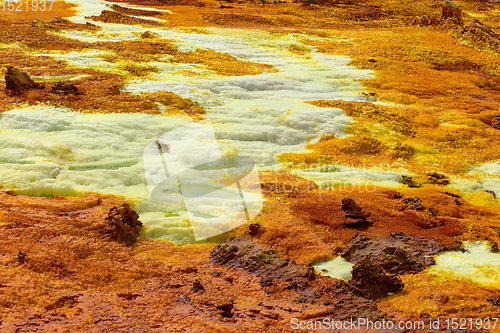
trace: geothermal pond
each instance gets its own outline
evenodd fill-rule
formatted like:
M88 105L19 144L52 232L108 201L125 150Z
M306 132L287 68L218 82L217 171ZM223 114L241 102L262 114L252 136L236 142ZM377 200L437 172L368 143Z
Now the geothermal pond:
M165 61L148 63L158 68L159 72L151 75L150 79L132 80L122 89L136 94L143 92L170 91L198 102L206 109L204 125L212 127L222 156L229 154L249 157L255 164L255 170L271 170L282 169L276 158L279 153L303 151L307 143L315 142L323 135L334 134L338 137L344 136L344 127L352 121L341 109L321 108L304 103L311 100L324 99L366 100L361 93L363 87L355 80L371 77L372 73L348 66L349 59L319 53L298 41L307 36L273 34L261 31L211 28L198 32L179 29L156 29L148 29L161 37L176 41L180 50L208 49L229 54L241 60L273 65L277 72L240 76L222 76L212 71L189 64L182 64ZM145 226L144 236L174 241L181 244L193 241L183 202L159 202L152 199L145 172L148 167L143 157L145 148L152 142L168 132L192 123L189 117L139 114L81 114L65 109L41 105L34 107L19 108L2 113L0 125L1 177L5 179L4 188L12 188L23 194L39 196L74 195L87 191L120 195L133 200ZM393 185L398 182L397 174L389 172L361 171L351 168L324 168L292 171L325 187L348 181L370 181L378 184ZM64 36L88 42L138 39L145 28L137 26L91 22L103 28L97 32L59 32ZM104 71L123 74L120 64L104 61L107 52L87 50L80 52L53 52L47 55L79 68L98 68ZM79 2L79 12L72 20L79 23L88 21L84 16L98 15L107 5L96 1ZM290 52L288 48L292 44L311 49L307 57ZM207 210L216 203L206 200L204 205ZM187 71L197 72L198 76L186 75ZM184 154L195 156L200 152L191 151Z
M168 91L200 103L206 110L204 128L210 128L208 138L214 139L208 146L215 154L200 153L207 147L192 147L175 156L192 164L222 160L222 156L243 156L252 162L253 171L286 169L275 157L282 153L303 151L308 143L314 143L323 135L345 136L344 129L352 120L340 109L314 107L306 101L323 99L366 100L362 86L355 79L371 78L372 73L349 66L349 59L320 53L313 48L301 43L302 39L335 37L316 37L299 34L279 34L254 30L213 28L181 29L156 28L95 22L84 17L98 15L112 3L72 0L79 5L76 16L70 19L78 23L92 22L103 29L97 32L63 31L57 34L86 42L135 40L147 30L162 38L174 41L180 51L207 50L230 54L240 60L272 65L277 71L258 75L226 76L193 64L170 62L167 55L162 61L145 63L159 69L147 79L130 79L122 90L134 93ZM189 222L188 200L152 200L152 186L162 183L147 173L156 167L145 152L162 138L176 132L178 137L195 135L190 117L143 114L84 114L50 106L40 105L35 107L16 108L0 115L0 175L5 189L16 189L18 193L36 196L77 195L87 191L124 196L133 201L144 225L143 236L162 239L184 244L198 240ZM398 186L400 176L394 171L381 171L335 166L323 167L288 171L294 174L312 180L322 187L329 187L344 183L369 183L385 186ZM471 244L469 254L451 253L438 256L434 271L438 274L456 273L469 277L480 276L483 283L493 282L476 271L476 267L487 267L499 257L494 254L487 263L480 260L488 252L484 244ZM123 64L106 61L115 54L99 50L43 53L77 68L98 68L102 71L124 75ZM244 211L248 219L258 213L259 205L250 206L252 191L235 181L238 185L230 195L206 197L197 208L202 216L218 215L219 201L230 202L237 194L248 200ZM338 258L315 265L318 271L324 270L325 274L346 279L350 277L350 264ZM307 55L295 54L288 49L291 45L308 50ZM469 182L461 187L477 190L478 182ZM52 80L61 78L37 77L36 80ZM481 171L492 173L488 164ZM173 160L163 165L171 169ZM165 168L160 175L168 174Z

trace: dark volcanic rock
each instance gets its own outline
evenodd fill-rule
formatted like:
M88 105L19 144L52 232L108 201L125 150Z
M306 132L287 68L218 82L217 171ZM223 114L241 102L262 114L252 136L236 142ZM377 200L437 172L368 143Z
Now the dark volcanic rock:
M16 258L19 263L24 264L26 262L26 258L27 254L26 253L22 253L20 250L17 256L17 258Z
M428 180L433 184L444 185L448 185L449 183L449 181L444 174L441 174L434 172L430 173L426 173L427 177L428 175Z
M236 238L220 244L215 247L210 254L210 259L214 262L222 265L226 265L241 269L254 274L279 279L290 279L296 277L305 277L309 279L314 279L315 275L314 268L310 266L293 264L279 257L275 250L270 248L264 247L257 244L244 236L240 236Z
M125 242L129 244L133 244L138 236L141 228L143 224L138 220L139 216L130 206L130 205L126 203L122 205L117 207L113 207L106 218L107 228L106 233L114 240Z
M205 289L201 282L197 279L196 278L193 282L193 285L191 289L195 292L197 292L204 291Z
M56 94L66 95L69 94L78 94L78 89L73 83L66 81L58 81L52 88L52 92Z
M391 199L399 199L403 198L403 196L402 194L398 192L393 190L389 190L389 191L382 192L385 194Z
M378 309L376 303L372 300L356 295L350 282L342 280L337 280L332 284L331 288L334 293L335 297L331 299L331 304L335 305L340 309L332 317L337 320L345 320L361 318L370 318L370 320L382 320L386 318L386 314Z
M371 321L381 321L388 318L387 317L386 313L379 310L375 302L371 300L351 294L342 294L337 296L336 302L334 304L340 309L333 316L334 319L340 321L354 319L365 318Z
M500 116L495 116L495 118L492 122L490 126L490 128L491 128L495 129L500 130Z
M407 176L403 175L401 176L402 180L403 184L404 184L411 188L417 188L422 186L416 182L412 179L414 178Z
M256 236L259 232L261 228L261 224L255 223L251 223L248 228L249 230L249 234L252 236Z
M362 260L365 256L369 256L379 265L388 272L396 274L401 274L407 272L418 272L429 266L434 265L434 259L426 256L435 254L445 249L430 237L411 236L401 233L391 233L391 235L385 235L370 238L359 234L352 238L340 253L341 256L348 261L355 264Z
M417 197L413 197L415 198L409 198L403 199L403 202L407 204L411 205L412 208L416 210L422 210L425 208L422 206L421 199Z
M494 191L490 190L487 190L485 191L493 196L493 198L496 198L496 193Z
M487 301L491 303L491 304L495 306L500 307L500 298L496 298L492 296L488 297L487 296Z
M381 321L387 318L387 314L379 310L375 301L361 296L355 292L353 288L349 282L342 280L335 280L329 290L323 287L319 288L312 288L312 290L305 290L309 293L304 295L295 301L300 302L307 303L307 298L315 299L320 297L326 310L322 310L316 315L313 313L304 313L301 315L302 319L323 318L329 318L337 320L348 320L353 319L366 318L372 321ZM307 296L315 294L317 296Z
M352 273L352 279L350 282L352 288L354 292L366 298L373 299L378 299L386 296L390 293L401 291L404 287L404 285L399 276L386 273L380 264L375 259L370 256L366 256L353 266Z
M9 90L15 93L19 93L23 91L35 88L39 89L44 87L43 86L34 82L28 74L12 66L7 66L7 71L5 75L6 86L6 90Z
M356 203L353 198L346 198L342 200L342 208L345 213L346 211L346 220L344 223L345 226L350 227L356 227L369 224L372 224L372 222L366 219L369 217L370 213L366 213L362 211L362 210Z

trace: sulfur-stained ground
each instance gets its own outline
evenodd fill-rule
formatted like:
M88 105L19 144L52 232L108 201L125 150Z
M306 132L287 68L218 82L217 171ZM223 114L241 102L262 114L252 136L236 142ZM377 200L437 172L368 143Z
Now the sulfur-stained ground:
M499 129L495 116L500 116L500 46L479 31L468 29L473 16L494 30L500 31L500 5L472 0L456 2L462 9L463 26L451 22L428 26L410 25L415 16L429 15L441 19L441 1L339 1L320 6L290 2L262 4L256 1L170 1L140 0L130 2L173 12L150 16L165 19L164 23L131 15L116 8L96 17L94 21L197 29L215 26L242 29L260 29L282 35L298 32L310 36L301 42L324 53L349 56L353 67L372 70L376 77L360 80L366 88L366 101L319 100L309 102L319 107L339 107L355 120L347 129L348 137L323 136L319 142L308 144L306 152L280 154L279 159L288 170L306 168L320 162L370 169L380 165L412 175L400 187L368 189L360 186L320 189L316 184L286 172L261 172L261 181L266 192L264 208L254 222L263 225L256 235L250 235L247 224L210 242L180 246L168 242L139 237L132 245L115 238L107 219L112 208L121 206L127 199L91 193L74 198L37 198L0 192L0 325L3 332L289 332L291 318L316 319L339 315L330 277L321 276L302 289L291 281L276 281L267 286L260 276L210 262L209 254L217 243L243 234L257 243L275 249L280 257L303 265L334 257L356 233L374 237L395 232L432 237L444 247L454 248L462 241L485 241L493 249L500 244L500 205L495 192L471 191L467 184L481 181L486 177L498 180L499 175L478 167L500 160ZM170 92L134 94L121 90L130 79L151 77L158 69L145 63L167 56L175 63L192 64L228 77L275 72L274 66L242 60L225 53L205 50L180 50L174 42L146 34L140 40L113 42L85 42L60 36L57 31L99 31L96 25L71 23L63 18L74 15L74 5L58 0L52 12L26 14L22 16L0 11L0 69L12 64L34 77L72 77L81 95L58 95L51 92L52 81L39 79L46 88L26 91L16 96L5 91L5 82L0 82L0 111L41 103L65 107L81 113L161 113L159 104L165 107L168 115L182 114L201 121L206 111L199 103ZM378 309L394 320L418 320L425 314L434 318L497 318L500 310L492 299L500 299L500 286L436 272L403 275L404 290L376 301ZM120 68L111 72L101 68L78 68L36 52L103 51L103 59ZM347 227L341 200L346 198L352 198L368 214L371 224L363 227ZM296 44L288 50L307 59L311 50ZM449 185L439 177L426 175L433 172L443 174ZM492 267L492 276L498 275L499 267Z

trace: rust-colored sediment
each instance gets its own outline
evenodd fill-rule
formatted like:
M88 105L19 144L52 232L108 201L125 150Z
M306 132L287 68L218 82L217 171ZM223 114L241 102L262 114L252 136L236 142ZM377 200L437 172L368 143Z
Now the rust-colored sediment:
M291 317L312 318L352 315L359 309L374 319L382 314L373 302L348 294L337 296L330 287L333 280L327 277L308 278L300 276L284 279L277 276L263 284L261 276L233 268L212 263L208 256L214 244L187 245L180 247L166 242L140 238L133 246L115 237L108 223L125 204L118 198L91 194L83 198L58 198L52 199L15 196L0 191L0 266L0 291L1 295L0 316L3 331L57 330L114 332L132 327L141 332L159 332L167 328L183 331L203 330L217 332L267 331L274 332L287 331Z
M489 240L496 243L500 242L500 237L492 228L500 227L499 210L471 205L464 200L447 194L440 188L427 187L420 189L403 189L398 192L389 189L377 188L377 190L361 192L352 187L341 190L313 190L304 192L288 189L285 194L272 191L262 212L255 220L262 223L264 231L257 236L257 242L276 248L283 257L305 263L327 258L332 255L357 234L369 236L387 235L391 232L402 232L406 234L432 237L443 246L453 248L456 241L475 240ZM346 212L341 209L343 198L353 198L363 211L369 213L370 225L357 228L346 226ZM410 203L405 203L404 199L417 197L421 200L423 208L418 210ZM247 230L239 230L237 234L244 234ZM278 184L279 189L287 186Z
M267 197L261 214L251 222L263 225L259 229L243 226L229 233L229 237L245 235L259 245L275 249L280 257L300 265L331 257L342 249L354 235L379 236L393 232L432 237L442 246L449 249L466 240L482 240L500 245L500 207L493 198L477 207L446 186L432 184L424 173L441 172L451 176L465 174L470 166L497 160L499 133L495 119L500 105L498 46L465 27L449 24L423 27L409 25L415 16L429 15L440 18L440 7L430 0L412 2L367 0L363 3L324 1L325 6L306 6L292 2L262 5L261 1L228 2L207 0L192 1L118 0L124 2L170 9L174 14L157 15L171 27L199 27L214 26L265 29L274 33L300 32L317 37L301 41L322 52L352 57L352 66L375 71L375 78L362 80L367 89L365 103L333 100L311 101L316 106L341 108L357 121L346 129L352 136L345 139L326 134L319 143L308 145L309 153L282 154L279 158L291 167L327 162L356 166L399 165L416 174L416 179L423 187L394 190L381 188L321 190L314 183L283 172L262 173L262 189ZM290 318L315 319L357 313L359 305L373 312L374 303L343 296L332 289L333 278L319 277L310 281L263 280L262 276L209 261L213 243L180 246L152 239L140 239L133 243L138 225L121 198L92 194L82 198L33 198L0 192L0 313L1 331L37 331L114 332L133 329L139 332L174 330L182 332L290 332ZM58 95L51 93L52 82L45 82L46 87L0 98L0 112L27 103L43 102L85 112L135 112L160 113L157 103L162 103L170 114L187 114L195 120L203 119L204 110L196 103L169 92L135 95L120 91L128 80L149 76L158 70L147 64L169 54L171 61L191 64L221 75L245 75L276 71L272 66L238 60L227 54L204 50L180 52L172 41L158 39L151 33L136 41L85 43L53 34L63 30L96 30L94 24L81 25L58 19L74 14L72 5L57 0L53 12L0 13L0 67L15 66L33 76L89 75L72 81L81 94ZM424 272L400 276L406 288L375 303L390 319L420 319L422 313L437 318L495 318L499 310L488 298L500 299L498 288L480 286L468 280L446 279ZM122 64L122 72L112 73L68 66L65 62L32 54L72 50L98 50L110 52L103 60ZM499 30L498 5L460 0L459 5L469 13L480 13L481 21ZM135 19L122 10L100 14L95 20L156 26L156 21ZM291 45L289 51L307 58L307 49ZM362 211L346 212L342 199ZM109 218L121 210L128 218ZM373 98L390 103L374 105ZM473 18L464 12L464 22ZM23 48L11 47L14 42Z
M277 276L263 281L263 275L211 262L209 255L215 245L211 243L181 246L158 240L138 239L133 246L115 235L117 229L110 225L110 217L126 207L120 198L93 194L80 198L57 197L53 199L16 196L0 191L0 263L3 268L0 273L2 300L0 316L4 330L35 328L43 330L55 329L116 331L134 325L138 330L160 331L165 327L187 330L199 329L226 332L261 331L280 332L288 330L291 318L320 319L326 317L353 316L359 307L378 312L374 303L331 289L334 279L321 276L314 279L300 277L282 280ZM319 191L308 184L295 191L269 192L263 212L253 221L263 225L253 236L249 235L248 226L243 226L232 234L241 234L264 246L272 246L283 259L305 264L331 255L357 233L370 236L388 234L392 231L403 231L408 234L433 236L440 243L445 245L464 239L487 239L498 242L498 233L486 226L498 227L496 212L464 202L457 208L450 196L431 189L417 189L400 191L404 198L419 196L424 207L435 213L427 220L425 212L415 211L394 191L384 190L368 193L348 193L372 220L373 224L358 229L344 226L345 213L341 208L341 200L347 193ZM406 286L402 292L376 302L389 318L414 318L418 312L410 303L416 302L432 316L444 318L456 316L456 309L464 308L469 316L491 316L496 307L485 299L498 294L493 288L481 287L467 282L472 294L464 305L461 300L464 296L455 287L467 283L459 280L442 281L420 273L401 276ZM268 173L266 182L278 184L285 179L301 180L291 176L272 177ZM433 302L440 302L447 306L436 307ZM473 235L469 232L472 226L478 228ZM428 295L432 301L421 302ZM434 221L443 225L425 224Z

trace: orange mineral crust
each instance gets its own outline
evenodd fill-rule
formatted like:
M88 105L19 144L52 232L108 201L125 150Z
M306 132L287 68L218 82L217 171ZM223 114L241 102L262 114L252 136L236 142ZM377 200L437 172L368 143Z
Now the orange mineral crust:
M401 279L406 286L401 293L375 300L366 297L363 291L362 279L352 284L312 273L312 267L286 260L286 254L306 262L326 243L320 240L315 247L306 245L313 236L301 233L304 246L298 245L291 231L305 232L314 225L324 227L329 223L308 222L303 218L294 217L278 220L270 211L283 215L281 199L271 199L260 218L264 226L253 236L248 234L217 246L210 243L180 246L158 240L136 239L141 224L130 205L115 197L92 194L79 198L35 198L0 192L0 291L1 295L0 316L3 331L36 331L113 332L133 329L137 332L162 332L166 330L185 332L289 332L292 318L303 320L322 320L326 318L341 320L361 317L373 320L399 320L414 318L417 310L407 302L408 297L414 302L420 303L430 315L442 318L457 316L453 309L466 308L466 314L473 316L491 316L496 308L484 297L498 297L498 291L472 285L468 287L474 295L465 299L458 294L463 282L456 280L439 281L421 273L414 275L403 275ZM361 200L363 196L354 196L363 210L370 211L376 217L379 213ZM301 257L283 249L288 239L297 251L305 254ZM436 309L431 303L419 301L428 296L447 306ZM345 233L344 228L332 229L332 241ZM290 197L297 212L297 203L309 194ZM282 231L293 228L289 233L276 234L275 223L280 223ZM388 193L380 193L377 202L381 207ZM277 239L273 246L277 251L257 244L271 244L270 238ZM239 257L229 255L234 248L238 248ZM429 199L423 203L433 208ZM439 288L431 292L431 284ZM383 233L379 229L370 234ZM320 235L321 228L313 229ZM266 260L254 261L258 257Z
M468 255L458 247L465 241L484 241L487 254L496 257L500 243L500 205L490 185L500 178L493 168L479 169L481 165L499 160L500 118L500 4L496 1L456 1L462 12L457 18L435 1L366 0L362 2L327 0L239 0L117 0L121 5L112 4L88 17L86 25L67 20L78 12L73 4L56 0L51 12L0 12L0 75L25 72L25 89L7 89L13 80L0 82L0 112L38 103L68 108L72 112L148 113L184 117L197 122L212 116L209 109L184 96L168 91L132 93L124 90L128 83L143 80L168 80L178 74L194 80L247 75L280 75L278 67L233 55L232 50L181 48L176 40L160 38L157 28L195 34L222 33L226 28L266 30L280 41L290 38L289 44L277 44L282 55L306 62L320 54L350 57L350 65L374 74L358 81L365 86L349 101L314 95L299 99L320 108L340 108L354 121L345 127L346 136L333 131L305 144L305 152L291 151L275 156L290 172L264 171L260 174L265 206L250 223L209 240L182 246L169 242L138 237L142 224L130 201L116 196L91 193L77 197L34 198L0 191L0 332L292 332L291 319L310 320L364 318L372 320L414 320L499 317L500 292L496 284L482 284L472 276L459 278L462 262L445 261L456 270L433 269L437 253ZM397 189L361 185L322 189L316 182L291 175L319 165L360 168L359 172L382 166L394 173L408 172ZM342 265L353 265L349 282L324 275L343 269L333 264L331 271L315 272L312 264L338 258ZM117 23L138 26L124 41L108 30ZM484 182L484 188L470 190L464 182ZM93 61L70 61L71 52ZM485 271L496 272L499 268L487 262ZM415 249L425 242L432 249ZM405 332L434 332L427 330L409 330ZM334 80L345 80L342 72ZM375 332L361 329L348 332ZM141 9L130 5L150 6Z
M263 189L268 187L279 189L269 192L263 211L254 221L262 224L262 231L255 237L258 243L275 248L281 256L302 263L307 263L327 258L337 252L353 237L357 234L369 236L387 235L393 232L402 232L406 234L432 237L445 248L453 249L463 241L484 240L500 244L500 235L494 230L500 227L500 213L497 207L484 207L472 205L456 194L428 186L420 189L403 189L398 191L380 188L374 191L361 191L355 188L328 190L316 190L309 184L310 190L299 190L304 182L296 182L296 186L290 186L289 182L283 180L285 172L279 177L274 178L274 185L272 181L263 182ZM361 210L360 217L349 217L352 213L343 209L343 201L350 197ZM235 234L248 234L248 230L240 227Z
M36 23L14 24L0 22L0 36L6 45L13 43L23 46L22 48L8 46L0 48L0 64L2 68L12 66L28 74L39 84L38 89L28 89L14 93L4 88L4 84L0 82L0 89L6 92L0 103L0 112L8 110L25 103L31 104L44 103L68 108L74 111L87 112L161 113L158 102L167 108L167 114L185 114L197 120L201 120L205 111L198 103L168 91L153 93L132 94L121 90L132 79L151 78L159 69L147 62L164 61L166 55L171 56L167 62L191 64L199 68L214 72L220 75L231 76L253 75L276 71L273 66L237 59L231 55L210 50L201 50L181 52L172 41L157 38L150 32L142 34L140 39L132 41L87 43L59 36L53 33L65 30L82 30L94 33L100 29L92 24L76 24L62 18L56 18L51 21L40 21ZM100 57L105 61L114 65L115 69L105 72L93 67L71 65L61 60L56 60L48 55L34 55L41 52L63 53L67 51L80 52L86 50L104 52ZM53 88L56 83L55 77L69 76L75 76L71 79L61 79L66 84L71 84L76 88L70 93L55 93Z
M450 278L445 280L436 277L432 275L408 275L403 278L405 285L405 290L404 294L391 296L379 303L380 308L391 312L404 314L409 317L417 319L424 313L434 318L458 317L461 318L495 318L498 314L498 308L488 301L488 297L498 297L499 293L498 289L477 286L469 281ZM465 295L463 290L467 290ZM498 328L495 332L499 332Z
M309 320L333 317L340 319L360 315L374 319L388 318L388 314L379 311L375 302L357 295L348 289L332 290L333 278L315 276L310 267L289 263L290 268L267 279L257 273L214 263L210 259L214 244L187 245L180 247L167 242L144 239L134 242L140 223L130 205L115 197L90 194L81 198L33 198L0 192L0 295L0 316L2 331L32 331L113 332L132 329L136 332L190 331L227 332L288 331L293 317ZM264 256L272 252L256 245ZM274 254L273 260L284 261ZM245 244L255 244L247 239Z

